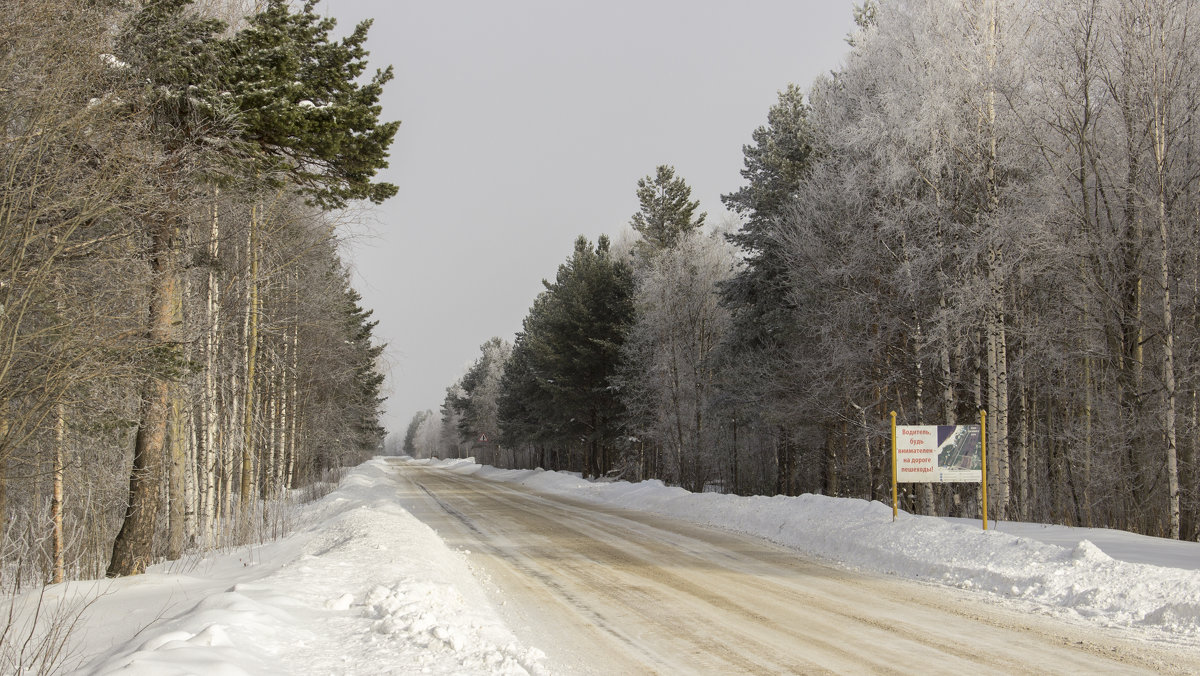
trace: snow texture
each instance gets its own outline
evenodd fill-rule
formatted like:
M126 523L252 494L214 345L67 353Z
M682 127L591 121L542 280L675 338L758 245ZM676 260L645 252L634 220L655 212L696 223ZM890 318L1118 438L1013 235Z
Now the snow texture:
M128 614L131 594L148 585L163 591L134 601L140 607L163 607L182 590L193 600L181 613L154 623L135 638L112 636L118 644L81 669L81 674L282 674L315 673L542 674L542 652L521 646L484 596L463 554L449 550L434 532L397 505L396 472L378 457L349 472L336 491L304 509L305 528L279 542L202 561L189 576L164 572L160 566L147 575L122 580L90 609L84 623L88 629Z
M74 598L92 600L72 635L72 664L86 674L268 674L319 673L542 674L544 655L535 648L520 645L486 597L463 552L451 551L436 534L398 505L398 480L387 459L376 458L349 472L335 492L301 509L302 528L279 541L181 564L161 564L145 575L115 580L54 585L46 591L46 605L67 607ZM695 494L659 482L586 481L574 474L536 470L501 470L466 461L405 460L592 503L642 511L759 536L809 554L853 567L978 592L1001 604L1081 622L1127 629L1155 641L1194 646L1200 643L1200 545L1110 531L1002 522L985 533L976 521L915 516L902 512L893 524L891 507L877 502L816 496L741 497L709 493Z
M1134 630L1145 638L1176 644L1200 646L1200 543L1175 541L1110 530L1006 522L993 524L984 532L979 520L927 517L900 512L894 523L890 504L816 495L753 497L691 492L654 480L632 483L621 481L586 481L574 474L536 470L504 470L478 465L469 459L433 462L451 471L523 485L537 491L594 503L656 514L761 537L811 555L857 569L982 592L1006 604L1067 619Z

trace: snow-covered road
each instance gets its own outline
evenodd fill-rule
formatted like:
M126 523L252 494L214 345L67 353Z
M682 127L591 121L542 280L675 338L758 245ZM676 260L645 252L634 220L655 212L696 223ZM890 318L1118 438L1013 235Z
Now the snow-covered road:
M1195 653L1147 643L1114 631L1070 623L992 603L978 595L952 588L846 571L760 539L646 514L538 494L521 485L502 483L397 460L401 504L434 529L449 546L465 552L507 625L525 645L537 646L547 654L544 666L554 672L581 673L1111 673L1200 673Z

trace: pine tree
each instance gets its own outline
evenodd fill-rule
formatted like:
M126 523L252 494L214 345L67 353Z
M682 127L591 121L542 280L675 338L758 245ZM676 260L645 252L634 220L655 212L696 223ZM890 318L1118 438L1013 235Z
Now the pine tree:
M203 162L203 156L213 149L213 131L227 123L228 104L219 97L215 75L226 54L223 43L215 38L222 24L186 13L186 0L169 0L149 3L136 13L118 40L120 58L146 84L137 105L148 111L154 139L163 151L156 173L165 199L161 211L144 216L149 245L144 255L151 268L149 315L145 335L160 357L147 365L141 399L126 515L113 545L108 576L142 573L151 560L167 427L169 391L175 376L171 368L180 343L172 310L180 301L178 232L182 224L188 171L193 164Z
M785 215L788 203L814 158L808 119L808 108L798 87L790 83L768 112L768 125L757 128L752 135L754 143L743 147L744 165L740 175L748 182L737 191L722 196L723 204L745 219L743 227L729 239L746 253L746 266L721 288L723 300L734 314L736 340L740 342L741 349L764 348L778 343L780 335L786 325L790 307L777 234L779 220Z
M625 335L633 317L631 272L628 265L610 255L608 238L601 235L595 247L582 236L576 240L573 256L560 266L554 282L544 282L546 288L532 308L514 350L511 375L502 380L501 423L508 441L552 439L568 445L574 440L583 440L582 470L586 476L602 476L612 466L612 452L621 433L622 406L613 384Z
M534 370L533 360L527 336L538 331L541 309L549 295L542 293L538 298L523 323L523 330L517 334L510 358L501 381L498 403L498 419L501 432L500 443L506 447L516 449L524 447L537 451L539 463L547 469L557 466L552 457L543 457L542 451L549 448L549 444L556 436L556 415L551 391Z
M312 0L294 13L286 0L270 0L265 10L251 18L249 26L234 36L222 50L232 54L230 65L221 72L221 81L236 101L240 135L251 169L274 185L298 186L313 202L325 208L337 208L354 199L367 199L378 204L397 192L395 185L371 181L378 171L387 167L387 153L400 122L380 122L382 87L394 76L391 67L377 71L367 84L359 84L368 54L364 47L371 21L361 22L350 35L335 43L329 37L337 22L317 15Z
M681 237L703 226L706 213L694 214L700 202L691 200L691 189L682 178L676 177L674 168L668 165L659 165L654 176L646 176L637 182L637 195L641 209L631 218L631 227L644 237L638 248L645 255L674 247Z
M153 270L148 338L169 352L179 342L170 309L179 303L179 232L185 200L202 186L194 177L297 187L314 205L336 209L352 199L383 200L397 192L391 184L371 182L375 174L386 165L387 150L399 123L380 123L378 98L392 71L380 71L365 85L357 81L365 69L367 21L339 43L328 39L334 21L318 18L311 2L293 13L284 0L272 0L242 31L223 38L224 25L192 13L189 0L150 1L134 14L118 38L118 56L145 88L137 104L150 112L155 137L165 156L158 171L165 203L160 213L148 214L146 226L151 244L146 256ZM171 374L161 368L152 371L144 385L126 519L114 543L109 576L141 573L151 558ZM359 432L361 444L379 435L378 423L365 420ZM363 391L377 399L379 386L363 365Z
M743 227L728 238L744 251L745 265L729 280L718 286L722 301L731 313L731 328L719 350L720 360L726 367L723 379L725 388L735 390L730 399L744 401L765 401L767 419L783 417L772 414L771 402L764 393L766 384L758 377L740 377L734 372L749 364L757 364L760 372L778 372L782 370L776 362L783 347L792 343L798 331L779 234L780 222L787 212L788 205L814 158L806 104L798 87L789 85L768 113L768 124L755 130L752 136L754 143L743 147L744 167L741 173L747 184L735 192L721 197L726 206L745 219ZM785 426L777 431L778 443L776 489L783 494L792 492L791 480L793 467L791 432Z

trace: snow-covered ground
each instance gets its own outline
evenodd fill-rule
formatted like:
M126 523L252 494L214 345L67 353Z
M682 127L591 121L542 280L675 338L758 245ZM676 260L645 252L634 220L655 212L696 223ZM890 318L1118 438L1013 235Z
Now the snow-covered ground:
M1008 522L994 523L984 532L978 520L925 517L901 512L894 523L890 504L816 495L744 497L711 493L695 494L651 480L638 483L585 481L573 474L535 470L502 470L461 460L435 462L449 470L499 481L514 482L547 494L657 514L758 536L803 552L858 569L983 592L994 600L1038 612L1113 627L1132 629L1145 638L1192 647L1200 647L1200 543L1174 541L1107 529L1076 528Z
M396 474L381 457L349 471L335 492L301 509L297 531L280 541L184 564L154 566L146 575L107 581L50 586L45 597L51 610L67 597L91 600L72 636L67 667L88 674L115 673L154 676L174 674L521 674L542 672L540 651L520 645L486 599L462 553L450 551L434 532L396 504ZM26 596L29 609L37 600Z
M538 648L520 644L487 600L463 553L452 551L432 531L397 504L397 480L386 459L377 458L349 472L335 492L299 510L297 531L280 541L190 562L158 566L140 577L52 586L47 591L42 615L68 608L70 599L91 600L72 633L67 664L83 673L177 674L346 673L522 674L546 672ZM1004 523L984 533L975 521L901 515L894 524L889 505L819 496L747 497L691 493L657 482L589 482L569 473L495 469L466 461L407 460L575 499L648 512L760 536L810 554L858 568L982 592L993 601L1080 621L1132 629L1147 638L1196 648L1200 643L1200 544L1174 542L1115 531ZM38 599L29 595L23 599L27 614Z

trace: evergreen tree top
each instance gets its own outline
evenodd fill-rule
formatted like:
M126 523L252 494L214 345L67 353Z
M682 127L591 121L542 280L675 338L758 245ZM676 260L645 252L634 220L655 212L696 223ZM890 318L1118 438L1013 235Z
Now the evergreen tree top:
M777 218L799 185L809 165L812 152L812 132L808 118L808 107L798 86L790 83L785 90L778 93L778 102L769 109L767 125L758 127L752 134L753 144L743 146L744 166L740 173L748 183L733 193L723 195L722 200L729 209L748 218L750 231L760 226L756 221Z
M380 202L397 193L396 185L373 181L376 173L387 167L387 152L400 123L380 121L382 86L394 77L390 67L377 71L365 84L359 81L367 67L366 40L371 21L364 21L339 42L329 38L336 21L318 16L311 0L294 12L285 0L269 0L265 8L249 18L247 28L227 36L223 22L199 17L191 8L192 0L150 0L131 19L118 39L119 56L146 85L145 99L161 129L175 136L174 146L189 144L219 150L226 165L233 164L239 180L254 179L274 186L295 185L314 205L336 209L357 198Z
M701 227L706 217L705 213L694 216L700 202L691 200L691 189L682 178L676 177L674 168L668 165L659 165L654 176L639 178L637 193L641 209L631 218L631 227L643 236L644 243L641 247L647 254L673 247L685 233Z
M350 35L334 43L328 35L337 22L318 16L311 0L294 13L285 0L270 0L265 10L252 17L249 26L232 38L233 61L227 73L227 85L237 101L246 138L258 146L259 169L266 175L281 174L300 185L311 200L322 207L341 207L349 199L367 199L378 203L397 193L395 185L370 181L376 172L387 167L387 152L400 122L380 122L382 86L393 78L392 68L378 70L367 84L357 83L367 66L366 38L372 21L361 22Z

